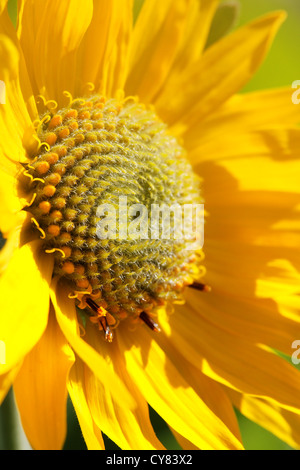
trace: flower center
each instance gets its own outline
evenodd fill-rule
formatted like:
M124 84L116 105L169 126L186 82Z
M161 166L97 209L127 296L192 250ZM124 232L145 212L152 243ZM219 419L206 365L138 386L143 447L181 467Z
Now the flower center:
M170 300L178 299L185 286L194 282L201 257L200 252L192 248L193 236L177 236L179 219L176 209L200 204L199 183L187 160L183 149L152 110L140 104L133 97L124 100L108 99L97 95L89 98L75 100L67 107L43 116L37 135L42 143L38 154L26 170L34 186L35 198L30 208L35 224L43 234L45 251L54 253L55 261L54 274L65 277L70 280L82 308L89 308L96 312L99 326L104 329L103 321L113 324L128 316L136 318L144 315L144 321L149 321L153 307ZM193 221L189 219L179 226L192 234Z

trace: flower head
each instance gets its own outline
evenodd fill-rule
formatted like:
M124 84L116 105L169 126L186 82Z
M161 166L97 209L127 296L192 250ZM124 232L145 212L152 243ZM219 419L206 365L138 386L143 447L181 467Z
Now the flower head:
M16 32L7 15L7 0L0 0L0 79L6 84L6 104L0 105L1 208L0 227L7 241L1 253L0 338L6 345L6 362L0 365L0 380L2 397L13 383L24 428L34 448L61 448L65 436L67 391L72 399L88 448L103 448L102 431L124 449L163 449L149 420L148 403L165 419L183 448L240 449L242 445L233 405L295 446L299 444L298 436L290 430L299 417L299 373L276 352L288 353L299 327L296 247L299 242L299 227L294 220L299 201L299 113L286 89L240 95L236 94L260 66L285 15L281 12L271 13L212 43L207 43L211 22L220 3L216 0L146 0L134 24L132 0L65 0L37 1L23 0L19 5ZM195 222L190 212L186 218L184 237L177 237L176 207L205 205L205 246L195 244ZM168 237L159 237L166 206L169 210Z

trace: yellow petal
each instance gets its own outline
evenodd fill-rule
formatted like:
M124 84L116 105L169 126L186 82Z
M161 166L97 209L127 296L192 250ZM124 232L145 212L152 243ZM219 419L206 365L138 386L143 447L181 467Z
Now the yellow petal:
M58 0L22 0L19 5L18 34L26 61L29 74L33 87L35 95L41 94L48 100L62 101L64 89L74 95L76 79L78 74L77 52L82 39L92 19L93 5L93 0L71 0L66 2Z
M166 78L160 90L158 96L163 95L164 91L171 87L173 82L178 76L182 76L183 71L187 70L199 61L203 52L211 25L212 20L220 0L191 0L187 6L185 23L176 52L176 55ZM155 99L159 99L156 95Z
M24 237L24 232L28 230L31 225L31 215L27 212L23 211L18 213L14 222L13 230L9 234L6 239L7 233L6 231L2 231L3 238L6 238L4 247L0 250L0 274L2 274L7 267L12 256L16 249L20 248L25 242ZM10 219L14 218L10 213Z
M0 0L0 15L7 6L7 1L9 0Z
M205 119L201 124L201 134L197 125L188 128L184 136L186 148L193 150L217 139L226 139L232 135L232 141L236 138L238 132L243 133L260 129L282 128L283 122L285 127L292 126L300 122L300 111L299 106L294 105L291 100L291 87L272 90L253 92L244 94L236 95L229 99L225 104L218 108Z
M180 349L185 358L191 362L194 366L213 379L243 393L263 397L268 397L289 411L297 411L300 406L299 392L300 388L300 372L293 367L284 360L248 339L245 333L241 336L231 331L229 321L227 327L220 326L209 319L213 309L208 300L203 304L199 298L196 305L191 299L187 305L176 308L176 314L172 315L167 323L163 317L159 319L162 329L166 332L171 343ZM218 306L219 315L222 316L222 308ZM237 301L237 309L239 305Z
M135 332L124 329L120 335L120 349L125 358L128 372L148 402L172 428L201 449L218 449L241 448L241 445L236 437L234 437L222 422L203 401L189 382L184 370L177 369L177 355L169 357L152 336L145 328L141 327Z
M233 274L221 268L218 271L212 263L207 264L207 270L210 272L206 279L207 283L213 287L212 293L205 298L201 298L192 292L187 293L194 304L199 304L199 308L209 312L209 317L212 322L226 329L230 324L230 330L232 333L242 337L245 331L247 331L247 339L254 344L256 343L268 345L276 350L283 352L287 354L291 354L291 345L299 330L299 321L283 314L278 308L274 300L270 300L271 296L270 289L265 298L255 298L253 291L253 281L254 275L247 274L247 258L237 255L235 263L230 264ZM252 266L249 260L253 257L253 250L249 249L249 256L248 265ZM280 280L273 288L274 292L280 288ZM243 271L237 269L242 260L243 264ZM220 258L219 263L220 265L225 258ZM227 257L228 265L230 262L229 256ZM236 279L239 275L241 280Z
M232 390L228 390L229 395L234 404L244 416L260 425L294 448L300 448L300 417L299 413L292 413L267 400L262 399L240 394Z
M237 421L231 402L222 387L216 382L203 374L181 355L180 349L175 349L164 335L158 335L157 341L160 346L165 352L168 357L172 357L173 362L174 362L179 370L184 372L185 377L198 395L209 408L224 424L231 433L241 442L241 438ZM166 316L165 308L161 310L160 315Z
M7 235L17 223L16 215L24 203L20 198L20 194L17 188L17 178L23 168L18 162L27 162L26 149L30 149L32 142L31 138L33 131L32 119L36 117L37 113L33 98L21 49L15 31L7 13L5 1L1 4L0 23L0 57L1 69L0 74L1 88L4 92L5 104L0 103L0 162L1 182L0 195L1 199L0 220L0 229Z
M85 387L88 404L95 422L98 427L123 450L147 450L164 449L155 434L150 421L148 406L144 397L142 396L129 376L126 369L124 358L119 349L116 337L112 344L108 344L103 341L99 335L99 331L92 325L87 325L86 332L89 342L98 351L101 356L109 356L111 359L111 366L114 373L118 375L130 391L136 402L136 407L130 410L120 395L117 401L112 395L108 387L101 383L90 370L86 368L85 375Z
M150 102L163 85L172 65L177 53L184 30L187 18L187 13L190 2L189 0L178 0L175 2L171 0L146 0L139 15L133 32L130 53L130 70L125 89L127 95L138 95L145 102Z
M58 282L56 278L52 281L50 293L52 302L56 313L58 322L64 334L77 355L88 365L98 378L111 392L116 398L122 396L125 403L130 407L135 406L134 401L130 393L122 381L113 371L111 365L111 358L102 356L89 344L85 341L85 337L81 339L78 323L74 299L70 299L68 295L70 291L64 283Z
M175 125L177 122L179 127L185 129L197 122L200 122L241 88L251 78L262 62L268 50L279 27L287 15L282 12L274 12L254 21L227 36L206 50L200 62L190 68L184 73L176 77L156 102L156 106L161 117L170 124Z
M25 204L25 200L21 197L20 197L18 189L17 170L16 171L16 175L12 175L0 170L0 177L1 181L0 194L1 203L0 212L0 229L4 238L14 237L15 239L16 234L20 232L22 225L26 218L25 212L20 212L23 208Z
M95 85L95 91L110 96L119 88L123 88L127 69L127 51L133 22L132 17L132 0L112 0L105 2L95 0L92 20L80 47L78 54L80 56L81 64L80 75L82 84L91 83ZM95 47L98 53L95 56Z
M49 319L46 331L35 347L26 356L14 383L14 391L24 430L32 447L37 450L60 450L65 442L67 418L66 414L67 396L67 379L69 371L75 359L72 351L62 333L56 321L53 309L49 315Z
M184 438L183 437L182 435L178 433L173 429L171 427L171 430L176 440L181 447L185 450L199 450L198 447L193 444L188 440Z
M122 2L122 9L119 9L118 17L121 19L118 35L115 42L110 59L111 60L107 60L106 69L103 74L107 77L107 83L105 92L107 96L118 96L119 91L123 92L125 85L129 64L129 45L132 32L133 22L133 0L122 1Z
M298 165L298 161L295 157L299 157L300 134L299 129L290 128L275 129L267 129L255 130L247 132L240 132L236 134L229 133L217 138L200 141L197 147L190 153L189 158L197 171L199 163L211 160L219 160L227 158L238 158L237 167L246 161L247 169L245 166L244 175L251 166L251 174L253 175L257 167L257 161L253 162L252 158L261 159L262 165L267 166L272 170L271 160L265 157L271 157L275 160L273 164L273 171L276 172L279 166L284 170L289 171L292 165ZM264 179L261 177L257 179L257 189L269 189L274 183L274 179L270 178ZM284 177L281 184L287 189L287 181ZM285 159L284 166L282 163L281 159ZM267 188L263 187L263 183L267 184ZM232 161L228 166L235 164ZM279 181L275 180L277 185Z
M43 334L47 324L49 308L49 284L51 279L53 268L53 259L42 252L40 241L34 241L23 246L14 253L6 270L0 278L0 340L4 341L6 346L6 364L0 365L0 374L4 373L17 365L23 358L34 346Z
M6 2L1 5L0 16L0 54L1 68L0 79L5 83L5 104L0 104L0 120L1 124L0 129L6 136L7 157L17 160L18 152L23 156L22 143L25 131L32 127L32 122L37 116L37 111L35 105L23 55L16 33L7 11ZM10 145L16 152L9 152Z
M23 158L25 153L22 144L25 133L32 127L32 121L37 114L27 73L26 67L20 46L14 29L5 7L0 16L0 49L1 71L0 79L4 82L5 88L5 104L0 103L0 124L1 134L5 135L5 150L2 151L6 157L18 161Z
M218 6L220 0L196 0L191 2L187 17L185 30L180 49L177 53L176 59L173 65L170 73L175 76L176 73L181 73L186 68L197 62L200 58L207 40L212 21Z
M84 374L84 364L77 356L76 361L69 374L68 389L82 432L87 446L89 450L104 450L105 448L101 432L97 427L94 422L92 414L87 402L85 391Z
M289 353L291 344L299 327L299 291L300 269L298 250L300 239L299 210L299 189L298 178L300 167L299 153L300 143L300 130L275 130L244 133L230 134L212 139L195 155L195 167L203 179L203 193L206 205L209 211L205 226L206 282L213 287L213 295L195 301L206 311L206 301L210 306L210 319L225 328L230 324L231 331L242 336L246 330L248 340L268 345L278 350ZM218 140L222 142L217 151L215 145ZM215 161L206 161L208 153ZM218 301L222 308L221 316L218 307Z

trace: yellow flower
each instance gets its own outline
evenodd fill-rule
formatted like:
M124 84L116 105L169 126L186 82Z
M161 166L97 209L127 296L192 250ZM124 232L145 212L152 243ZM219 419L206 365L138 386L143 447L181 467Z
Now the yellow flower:
M35 449L57 449L63 445L66 429L66 399L69 392L87 445L91 449L104 449L101 430L123 449L163 449L150 424L148 404L158 412L171 428L183 448L220 449L241 449L242 444L233 406L292 445L299 446L300 374L278 352L291 356L291 343L299 337L299 177L299 109L292 104L290 88L242 95L236 94L260 66L285 15L281 12L268 14L205 48L211 22L219 3L215 0L146 0L134 26L132 16L133 0L24 0L19 3L17 31L12 26L7 13L7 0L0 0L0 78L6 86L6 104L0 104L1 199L0 224L7 243L1 253L0 339L5 346L5 364L0 364L1 399L13 383L25 433ZM206 202L204 261L201 250L191 252L187 243L119 242L96 238L98 202L114 201L118 194L128 197L131 202ZM198 175L202 186L198 195Z

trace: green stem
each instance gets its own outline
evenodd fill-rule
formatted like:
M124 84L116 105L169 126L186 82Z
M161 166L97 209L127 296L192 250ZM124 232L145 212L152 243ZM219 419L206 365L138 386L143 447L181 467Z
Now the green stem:
M11 389L8 393L0 408L0 450L16 450L29 449L20 421L14 398L13 390Z

